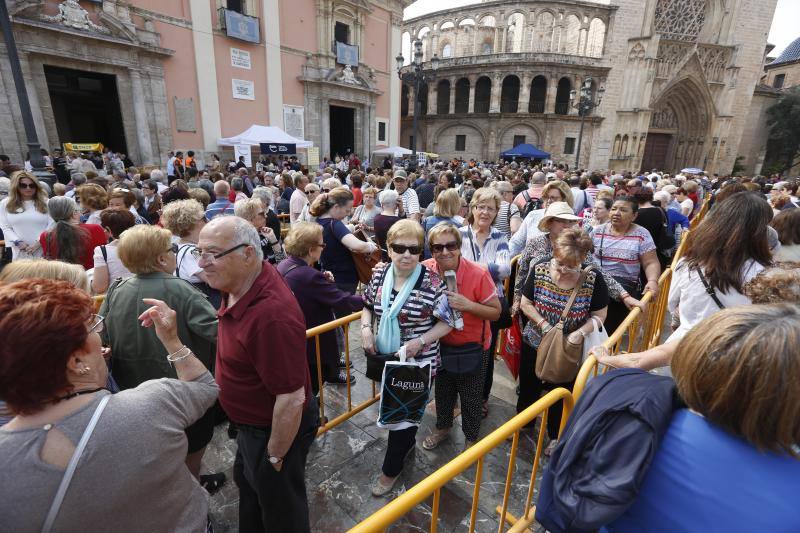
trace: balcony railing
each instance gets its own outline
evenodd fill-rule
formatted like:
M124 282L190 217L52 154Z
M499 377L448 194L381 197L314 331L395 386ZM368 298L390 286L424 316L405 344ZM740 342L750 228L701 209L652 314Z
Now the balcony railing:
M555 105L555 114L563 115L567 115L569 111L569 103L567 102L557 102Z
M545 101L531 101L529 104L529 113L540 113L540 114L545 112Z

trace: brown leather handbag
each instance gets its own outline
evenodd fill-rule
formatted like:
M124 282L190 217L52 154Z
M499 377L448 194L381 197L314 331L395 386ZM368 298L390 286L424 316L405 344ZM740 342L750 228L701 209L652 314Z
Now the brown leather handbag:
M563 311L558 323L549 330L542 338L537 350L537 356L535 368L536 377L546 382L557 384L570 382L577 376L583 350L583 338L579 344L569 342L568 335L564 334L563 328L567 316L577 296L578 291L583 284L592 266L588 266L582 271L577 283Z
M382 260L381 251L382 250L378 249L370 254L366 254L352 251L351 252L357 272L358 278L361 283L369 283L372 276L374 267ZM358 231L353 234L362 241L368 241L370 240L362 231Z

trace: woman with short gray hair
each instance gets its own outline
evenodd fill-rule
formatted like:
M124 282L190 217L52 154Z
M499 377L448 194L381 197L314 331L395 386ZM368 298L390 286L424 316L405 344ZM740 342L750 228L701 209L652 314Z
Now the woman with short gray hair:
M45 259L55 259L70 263L82 265L87 270L93 268L94 263L93 254L95 247L107 244L108 240L104 230L99 224L80 224L80 211L74 199L63 196L56 196L47 201L47 208L50 216L55 223L54 227L41 233L39 239Z

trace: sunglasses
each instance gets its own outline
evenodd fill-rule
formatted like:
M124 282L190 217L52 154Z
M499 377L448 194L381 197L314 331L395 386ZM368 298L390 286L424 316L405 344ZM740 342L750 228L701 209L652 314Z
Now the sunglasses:
M459 246L457 242L453 241L443 244L433 244L430 246L432 253L442 253L445 249L452 252L458 250Z
M393 244L389 246L395 254L401 255L408 251L412 255L420 255L424 249L420 246L409 246L398 244Z
M18 188L23 189L33 189L33 190L37 189L37 188L36 184L32 183L25 183L21 182L18 184Z

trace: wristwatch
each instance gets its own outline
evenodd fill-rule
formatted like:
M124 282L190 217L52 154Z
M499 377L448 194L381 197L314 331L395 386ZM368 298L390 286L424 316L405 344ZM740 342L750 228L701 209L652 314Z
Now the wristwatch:
M269 455L268 458L269 462L274 465L279 463L283 461L284 458L282 457L278 457Z

